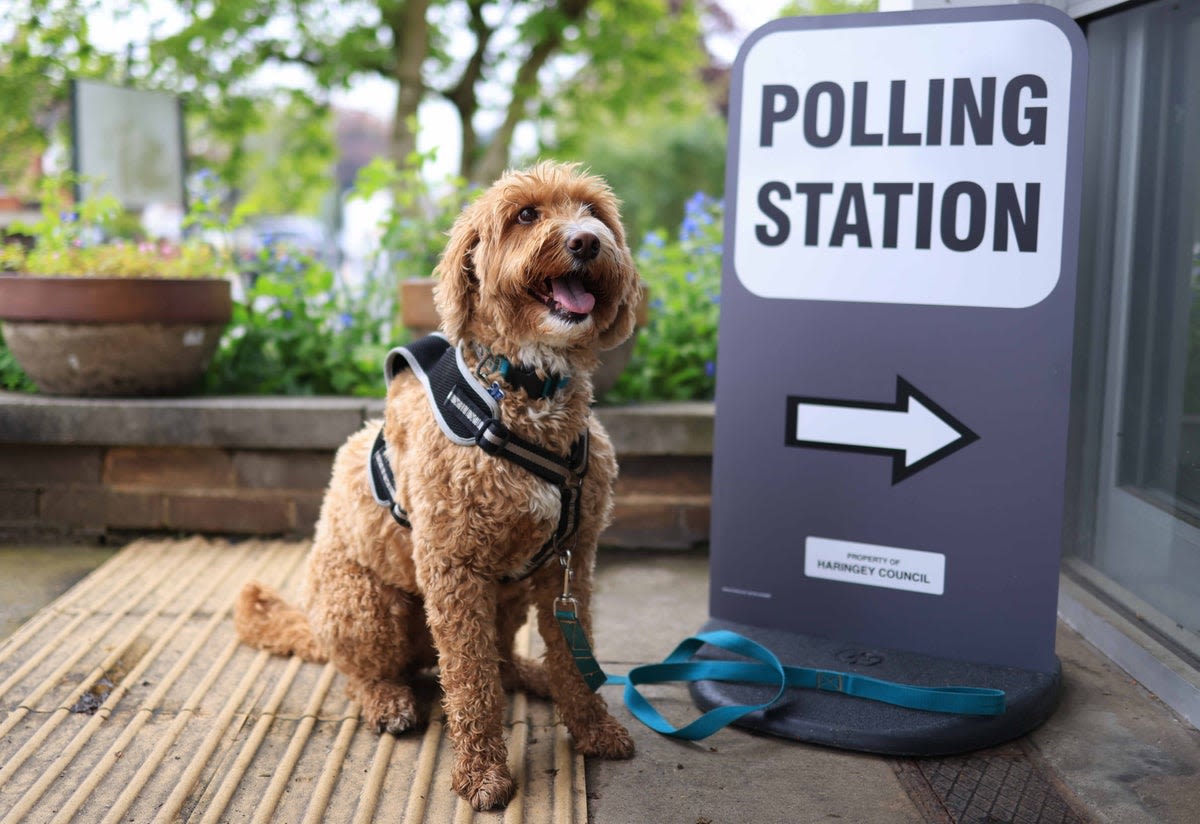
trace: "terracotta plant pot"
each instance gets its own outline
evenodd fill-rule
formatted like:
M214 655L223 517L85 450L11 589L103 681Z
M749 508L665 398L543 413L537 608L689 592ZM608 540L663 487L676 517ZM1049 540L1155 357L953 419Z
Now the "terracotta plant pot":
M399 288L399 300L402 325L411 331L414 337L420 337L436 330L441 323L434 303L433 292L436 281L429 278L412 278L401 281Z
M645 327L649 319L649 298L647 290L637 308L635 333L618 346L601 354L600 364L593 378L594 396L598 399L614 388L621 374L627 366L636 345L637 331Z
M436 330L441 325L433 299L433 291L436 281L428 278L413 278L401 282L399 289L400 317L402 325L409 330L414 337L419 337ZM636 340L636 333L619 346L601 354L600 366L593 377L594 397L599 398L613 388L632 355ZM649 297L645 296L637 309L637 328L643 328L648 321Z
M11 354L44 394L91 396L129 396L177 394L189 390L206 370L232 314L231 284L223 278L187 279L51 277L0 275L0 329Z

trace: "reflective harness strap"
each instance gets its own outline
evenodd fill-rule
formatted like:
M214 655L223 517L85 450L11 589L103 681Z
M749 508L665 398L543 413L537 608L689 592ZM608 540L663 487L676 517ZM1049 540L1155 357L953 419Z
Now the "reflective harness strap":
M386 442L382 426L369 453L368 468L368 478L371 491L376 503L387 508L394 519L400 526L411 530L411 523L406 512L397 501L397 491L394 476L386 457Z
M436 333L404 347L397 347L388 354L384 372L389 383L400 371L411 370L422 383L439 428L454 443L465 446L476 445L490 455L506 459L560 489L560 516L553 535L524 565L501 580L505 583L520 581L532 574L572 538L578 528L583 482L588 467L589 445L586 427L572 447L570 455L564 458L516 435L498 419L497 399L474 378L459 349L453 349L443 335ZM394 476L386 457L386 440L382 427L368 458L368 478L373 496L377 503L387 508L399 525L411 529L410 516L398 502Z

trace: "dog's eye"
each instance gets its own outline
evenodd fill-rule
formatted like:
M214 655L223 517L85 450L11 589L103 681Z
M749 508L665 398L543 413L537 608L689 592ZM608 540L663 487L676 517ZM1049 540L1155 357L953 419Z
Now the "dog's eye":
M590 203L585 203L584 206L585 211L592 217L598 217L597 210L594 204Z
M530 224L536 221L539 216L537 209L530 206L528 206L521 209L517 216L518 222L522 224Z

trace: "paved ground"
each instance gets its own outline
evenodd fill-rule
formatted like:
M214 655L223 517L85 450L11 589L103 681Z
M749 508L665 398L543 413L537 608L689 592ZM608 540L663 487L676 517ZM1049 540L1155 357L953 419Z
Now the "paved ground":
M1063 665L1065 688L1061 706L1046 724L1024 739L983 753L944 759L895 759L842 752L728 729L698 744L682 744L660 736L631 719L621 703L619 688L604 688L610 704L629 723L640 750L631 762L588 762L589 819L602 824L741 824L745 822L804 823L842 821L881 824L912 822L1121 822L1200 822L1200 735L1061 622L1056 646ZM698 554L611 554L603 556L597 599L597 652L605 668L618 673L631 664L660 660L684 637L697 631L707 617L707 560ZM678 726L696 714L682 686L644 691L661 699L661 710Z
M698 744L679 744L638 725L621 704L619 689L608 687L604 692L617 715L629 724L640 750L628 762L589 762L587 772L588 818L600 824L744 824L748 822L801 823L838 821L885 824L941 822L1196 822L1200 814L1200 735L1070 630L1060 625L1057 645L1066 684L1061 707L1043 727L1019 741L986 752L944 759L895 759L836 751L728 729ZM605 669L619 673L631 665L659 660L682 638L697 631L707 616L707 562L703 555L609 551L602 556L597 595L597 650ZM31 550L0 546L0 635L110 554L104 550L77 547ZM664 686L645 690L678 725L696 713L682 686Z
M0 639L7 637L39 609L67 589L114 553L112 548L81 545L70 545L58 547L32 547L0 545Z

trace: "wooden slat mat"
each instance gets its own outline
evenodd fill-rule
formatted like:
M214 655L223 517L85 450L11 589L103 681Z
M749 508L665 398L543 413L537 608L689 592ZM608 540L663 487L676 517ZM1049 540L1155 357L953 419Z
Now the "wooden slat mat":
M0 647L0 822L294 822L586 822L583 764L547 702L512 696L507 729L511 766L519 788L515 800L501 813L477 814L450 789L451 746L444 736L436 684L417 685L429 725L398 737L377 735L358 720L357 706L344 697L344 678L331 667L276 657L237 644L229 609L242 582L254 577L294 594L302 571L306 544L262 541L235 543L195 539L179 541L141 541L130 545L31 620ZM517 642L527 650L532 640L527 626Z

